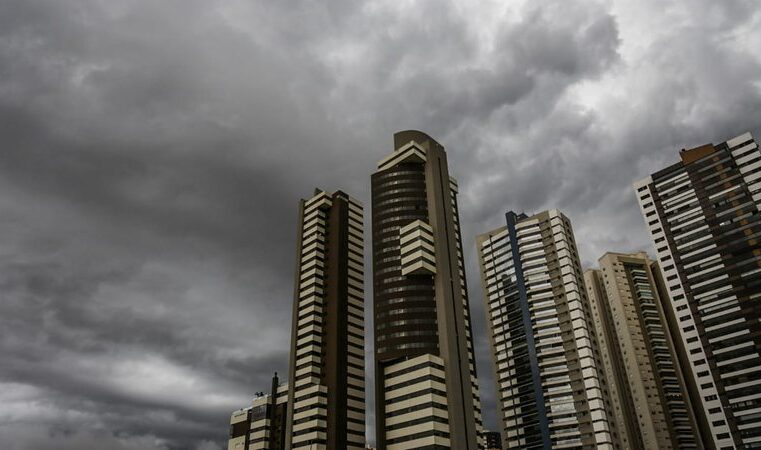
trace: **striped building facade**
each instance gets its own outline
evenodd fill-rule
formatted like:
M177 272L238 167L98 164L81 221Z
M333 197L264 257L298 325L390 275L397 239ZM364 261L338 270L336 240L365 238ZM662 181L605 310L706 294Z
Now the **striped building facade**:
M591 269L584 272L586 287L592 306L598 340L604 363L607 383L617 427L618 438L623 448L694 449L702 448L692 408L669 330L660 295L657 263L650 260L644 252L634 254L607 253L599 259L600 269Z
M445 149L428 135L418 131L403 131L394 135L394 152L380 162L372 178L372 211L375 363L376 383L376 429L378 450L427 449L448 449L473 450L483 447L481 414L459 223L456 181L449 176Z
M700 414L699 420L707 447L720 449L761 448L761 153L750 132L718 145L709 144L680 152L681 161L635 183L636 194L655 247L668 292L670 314L674 319L672 332L684 351L680 354L687 369L685 375L693 393L693 403Z
M271 394L259 394L253 401L250 407L233 412L230 421L230 438L228 442L228 450L285 450L286 441L288 389L288 384L280 384L276 373L273 378Z
M293 316L290 372L288 449L322 450L345 449L364 449L365 441L364 321L363 211L360 203L341 191L331 194L317 189L314 196L301 202Z
M249 450L248 442L251 426L251 407L247 407L233 412L230 419L230 431L227 450Z
M618 448L613 438L615 428L613 418L606 412L605 383L601 362L596 355L598 351L590 305L583 287L583 278L570 221L556 209L530 216L506 213L507 225L478 236L477 245L487 312L497 391L503 448L544 449Z

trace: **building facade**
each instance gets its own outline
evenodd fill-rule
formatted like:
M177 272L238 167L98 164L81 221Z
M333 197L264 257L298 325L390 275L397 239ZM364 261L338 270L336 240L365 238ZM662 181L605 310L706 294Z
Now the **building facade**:
M615 423L606 411L604 372L599 359L591 308L584 289L582 272L570 221L555 209L528 217L510 212L506 214L507 225L476 237L487 312L497 391L503 448L539 449L558 448L590 448L609 449L618 448L613 438Z
M664 275L676 340L684 351L680 354L687 368L685 375L694 395L693 402L702 417L698 417L707 447L720 449L761 448L761 292L761 213L761 154L752 136L747 133L717 145L710 144L680 152L681 161L635 183L637 198L657 252L657 258Z
M233 412L230 419L230 428L228 444L228 450L248 450L249 448L248 442L251 425L251 407L247 407Z
M317 189L313 197L301 201L293 315L290 366L289 414L286 448L316 450L363 449L365 445L364 307L363 211L360 203L341 191L331 194Z
M499 432L485 432L484 435L486 450L502 450L502 442L501 437Z
M228 442L228 450L284 450L286 441L288 389L288 384L280 384L276 373L273 379L271 393L256 395L250 407L233 412L230 421L230 438Z
M693 449L702 448L691 405L667 322L657 284L660 279L653 272L659 270L656 263L650 260L644 252L634 254L607 253L599 259L600 269L585 270L584 277L588 296L591 302L594 320L614 416L617 424L617 436L622 448Z
M378 169L372 176L372 213L375 365L376 381L376 429L378 450L419 449L444 449L473 450L483 447L482 426L458 213L456 181L449 176L446 153L443 147L428 135L418 131L405 131L394 134L394 152L378 163Z

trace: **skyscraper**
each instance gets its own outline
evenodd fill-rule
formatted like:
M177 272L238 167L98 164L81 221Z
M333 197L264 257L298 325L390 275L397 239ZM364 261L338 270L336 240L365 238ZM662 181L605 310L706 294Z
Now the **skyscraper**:
M364 343L363 213L361 204L341 191L331 194L318 190L312 198L301 201L294 304L293 309L289 393L288 449L363 449L365 442Z
M659 278L652 272L660 269L642 252L635 254L607 253L599 259L600 269L588 269L584 274L587 292L591 302L596 331L605 369L608 388L611 397L612 413L616 418L618 438L623 448L693 449L702 448L691 406L661 303L658 286Z
M634 184L636 193L656 250L666 283L676 339L684 350L681 355L688 368L686 375L695 397L693 402L701 414L700 421L707 447L725 449L761 447L761 287L761 163L761 154L750 132L718 145L708 144L679 153L682 160Z
M506 213L506 225L476 237L487 311L497 390L503 448L537 449L542 448L587 448L610 449L616 448L612 432L616 428L613 419L606 413L605 382L594 332L591 308L584 290L582 273L570 221L557 210L550 210L529 217L511 212Z
M375 360L376 386L376 428L378 449L443 449L474 450L482 446L480 409L457 205L457 183L449 176L446 153L441 145L429 136L419 131L404 131L394 134L394 152L378 163L378 169L372 176L372 214Z

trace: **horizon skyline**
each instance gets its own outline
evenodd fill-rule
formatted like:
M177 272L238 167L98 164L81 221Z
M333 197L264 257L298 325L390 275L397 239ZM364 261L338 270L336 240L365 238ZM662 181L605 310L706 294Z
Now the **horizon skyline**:
M600 259L607 255L614 254L625 254L644 253L649 258L655 260L656 254L654 245L650 242L643 248L636 248L628 250L615 249L610 249L606 250L601 254L591 263L582 259L581 267L584 273L588 270L600 268ZM484 368L491 369L488 362L479 361L477 356L477 365L480 367L479 372L479 379L486 379L492 385L493 374L488 372L483 371ZM677 158L673 164L669 164L654 171L655 172L664 170L672 166L680 164L682 162L678 159L679 153L702 147L706 145L714 145L724 141L717 141L713 142L707 143L694 147L682 148L677 154ZM368 429L368 438L367 443L371 445L375 445L375 440L373 434L375 431L375 424L370 422L367 418L366 428ZM373 390L369 388L366 392L368 407L368 412L367 417L374 417L370 405L375 405ZM368 352L366 350L366 363L365 368L368 374L374 372L372 361L373 357L371 352L368 360L367 356ZM370 286L369 291L366 292L366 302L372 295L371 279L366 273L365 280L366 286ZM489 410L482 408L484 415L494 416L492 420L497 425L497 418L493 409ZM373 324L372 312L366 312L372 310L365 307L366 320L369 326ZM406 129L397 131L393 134L402 133L418 133L427 134L421 130ZM637 194L635 184L642 179L635 179L631 184L632 195L636 200ZM471 236L474 244L474 249L477 247L476 242L479 236L488 234L490 232L482 231L475 236ZM366 252L365 257L365 261L370 263L368 267L372 267L372 257L370 252ZM727 137L725 141L747 134L754 136L752 132L748 131L737 136ZM496 401L496 397L488 397L484 403L490 404ZM484 387L480 386L481 391L493 391L493 386ZM492 431L499 426L486 427L484 424L484 431ZM373 340L369 339L369 348L374 350ZM518 214L525 214L530 217L534 216L535 212L529 213L522 212ZM484 336L475 335L473 339L477 340L484 339ZM563 213L563 209L559 207L555 208L550 208L550 210L555 210ZM470 309L476 309L483 308L484 304L480 304ZM368 232L368 224L365 224L365 235L367 238ZM514 212L510 208L504 210L505 214ZM468 261L466 256L466 266L473 265L472 261ZM339 186L333 188L340 192L344 190ZM327 192L321 188L316 187L315 191ZM579 247L583 246L585 242L579 241L578 243ZM573 217L567 217L573 225ZM363 206L365 204L362 198L356 200L362 201ZM643 228L647 229L642 218ZM374 380L374 376L367 377ZM372 242L371 238L366 242ZM471 274L468 278L475 276ZM480 330L485 333L487 330ZM446 146L442 144L442 147L446 148ZM468 288L469 291L474 288ZM366 339L368 332L366 330ZM483 403L484 397L481 398ZM579 251L580 255L583 252ZM489 336L486 336L487 341Z
M248 405L248 396L268 388L273 371L287 375L289 345L297 219L295 203L317 188L346 191L370 208L370 177L379 158L391 151L393 131L421 129L446 146L451 174L458 180L464 256L485 429L497 428L485 315L478 274L475 235L503 224L505 210L533 212L557 208L572 220L583 267L589 267L606 251L655 253L631 184L679 160L679 151L761 130L761 11L754 2L584 0L571 5L559 0L416 2L251 2L240 0L141 2L7 0L0 3L0 130L5 141L0 156L0 375L0 444L9 450L48 448L73 449L219 450L225 441L230 410ZM367 434L374 433L373 404L368 401ZM372 296L372 284L366 276L365 299Z

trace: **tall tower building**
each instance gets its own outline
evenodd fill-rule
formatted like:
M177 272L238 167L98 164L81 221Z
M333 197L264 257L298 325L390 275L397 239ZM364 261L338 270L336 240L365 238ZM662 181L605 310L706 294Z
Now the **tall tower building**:
M444 147L427 135L418 131L404 131L394 134L395 151L378 163L378 169L372 176L372 213L375 359L376 387L376 429L378 450L417 449L443 449L474 450L482 447L481 418L457 205L457 183L449 175Z
M617 427L618 437L623 448L692 449L702 448L688 395L668 327L657 285L659 278L652 272L659 267L643 252L635 254L607 253L599 259L600 269L588 269L584 274L587 292L591 302L596 331L606 374L607 383Z
M290 362L288 439L287 449L313 450L364 449L365 439L364 342L363 305L364 294L363 267L363 213L361 204L341 191L331 194L318 190L312 198L301 201Z
M668 303L674 322L676 340L684 350L682 357L688 368L685 375L695 396L693 403L702 414L699 418L707 447L720 449L761 448L761 287L761 153L750 132L718 145L709 144L680 152L681 161L662 170L635 184L636 193L656 250L670 299Z
M530 216L506 213L506 225L476 237L487 311L497 390L503 448L539 449L560 448L588 448L609 449L618 448L613 438L615 424L606 412L605 379L599 359L591 308L583 287L583 277L570 221L556 209Z

